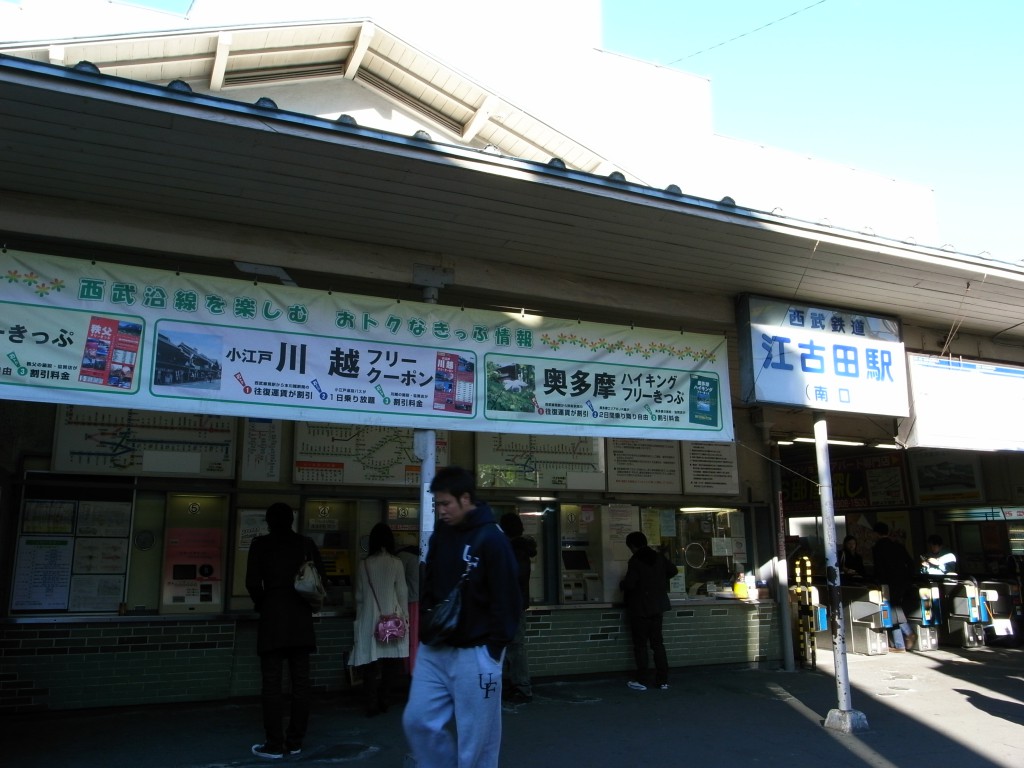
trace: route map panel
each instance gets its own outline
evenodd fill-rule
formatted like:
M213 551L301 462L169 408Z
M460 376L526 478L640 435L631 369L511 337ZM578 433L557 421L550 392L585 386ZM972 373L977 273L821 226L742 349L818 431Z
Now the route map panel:
M301 421L295 423L294 444L293 481L300 484L373 484L415 486L421 482L420 462L413 451L413 430L407 428L354 425ZM448 433L439 430L436 434L436 462L439 467L448 464Z
M176 476L231 479L235 470L235 418L215 415L183 414L75 405L58 406L53 457L53 471L70 473L120 475L153 475L172 474Z
M498 433L479 433L477 437L477 478L479 487L593 489L605 489L605 473L603 439L590 437L529 435Z

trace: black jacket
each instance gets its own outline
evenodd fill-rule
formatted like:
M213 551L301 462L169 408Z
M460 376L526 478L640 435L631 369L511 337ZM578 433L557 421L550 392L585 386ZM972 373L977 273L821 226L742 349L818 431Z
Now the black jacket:
M249 549L245 582L247 590L260 616L257 638L257 653L262 654L271 651L289 648L307 649L312 652L317 648L311 606L294 590L294 578L301 564L310 556L323 578L324 568L319 551L312 540L289 529L254 538Z
M907 592L911 582L917 570L917 565L903 546L891 538L885 537L879 539L871 550L874 563L874 576L877 583L888 585L890 602L893 606L902 607Z
M521 609L525 610L529 604L529 593L531 573L531 559L537 555L537 545L534 539L524 536L517 536L509 539L518 568L518 584L520 589L521 603Z
M440 523L430 538L420 593L421 626L426 620L424 613L448 596L465 569L465 557L480 558L463 587L462 610L458 628L447 644L454 647L470 647L486 645L492 658L497 659L514 636L517 629L521 610L521 598L517 581L518 570L510 543L496 522L492 510L485 504L479 502L458 527Z
M662 613L670 609L668 594L669 580L678 573L677 567L649 546L645 546L632 555L628 563L626 575L620 585L623 592L626 611L630 616L644 617Z

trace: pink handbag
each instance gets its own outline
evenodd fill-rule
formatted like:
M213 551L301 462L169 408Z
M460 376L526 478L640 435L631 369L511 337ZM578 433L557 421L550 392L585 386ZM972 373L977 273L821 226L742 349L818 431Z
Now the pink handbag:
M385 644L400 640L406 636L407 630L407 623L405 618L395 612L394 614L379 614L374 630L374 636L377 641ZM367 581L373 594L378 611L382 611L369 573L368 567L364 560L364 569L366 573Z
M375 628L374 635L377 640L384 643L400 640L406 636L407 628L406 622L404 618L397 614L390 614L388 615L381 615L378 619Z

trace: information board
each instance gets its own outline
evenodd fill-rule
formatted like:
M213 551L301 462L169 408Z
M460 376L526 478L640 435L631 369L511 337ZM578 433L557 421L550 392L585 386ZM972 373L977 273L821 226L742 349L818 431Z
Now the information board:
M682 492L682 477L680 461L679 442L667 440L650 440L626 438L612 438L607 440L608 462L608 491L613 492L678 494Z
M739 493L739 477L735 443L684 442L682 446L682 461L684 468L685 494L713 494L734 495Z
M11 611L50 611L67 609L72 567L74 539L69 537L31 535L19 537L11 607Z

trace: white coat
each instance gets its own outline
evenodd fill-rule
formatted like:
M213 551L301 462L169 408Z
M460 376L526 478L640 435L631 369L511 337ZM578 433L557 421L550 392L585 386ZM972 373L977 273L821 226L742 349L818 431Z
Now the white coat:
M404 565L398 557L383 550L361 561L355 575L356 617L354 625L354 646L350 662L351 666L362 666L383 658L406 658L409 654L409 641L408 632L405 638L385 644L375 640L374 631L379 615L397 613L408 621L408 595ZM367 578L368 574L380 605L379 610Z

